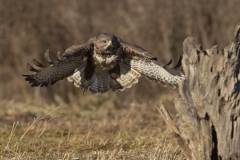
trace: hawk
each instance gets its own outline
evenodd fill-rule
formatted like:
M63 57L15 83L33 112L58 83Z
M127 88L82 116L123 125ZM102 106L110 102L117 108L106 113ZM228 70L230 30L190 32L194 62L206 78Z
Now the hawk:
M123 42L122 40L115 36L107 33L102 33L88 40L87 44L79 45L73 45L65 51L61 56L59 51L57 54L57 59L54 63L49 54L49 50L46 51L45 58L51 66L45 66L37 61L36 59L32 59L34 64L41 69L37 69L33 67L28 63L27 68L31 71L35 72L35 74L29 75L25 75L25 80L29 82L32 87L40 86L41 87L55 84L58 81L66 78L76 86L81 88L85 91L89 90L92 94L99 93L104 93L110 91L121 91L126 88L130 88L133 84L137 83L140 76L143 76L150 80L154 80L159 83L167 83L174 88L176 88L181 80L185 77L181 71L176 69L181 65L181 57L178 63L174 68L169 68L168 65L171 64L171 60L166 66L159 62L157 58L142 48L136 45L131 45Z

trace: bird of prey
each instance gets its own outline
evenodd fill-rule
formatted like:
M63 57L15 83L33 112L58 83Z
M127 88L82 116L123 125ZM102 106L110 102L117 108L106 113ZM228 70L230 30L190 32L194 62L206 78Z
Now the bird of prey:
M126 88L130 88L133 84L137 83L140 76L143 76L150 80L153 80L159 83L167 83L174 88L178 87L179 82L185 78L184 74L179 70L175 69L181 65L181 58L176 66L173 69L167 66L172 63L170 61L166 66L159 62L157 58L142 48L136 45L131 45L123 42L122 40L115 36L107 33L102 33L88 40L87 44L79 45L74 45L67 49L62 56L59 51L57 54L57 60L54 62L51 58L48 49L45 54L45 58L51 66L45 66L37 61L36 59L33 59L33 63L41 69L36 69L28 63L27 68L31 71L35 72L35 74L29 75L25 75L25 80L29 82L32 87L40 86L41 87L55 84L57 81L67 78L69 82L73 82L76 87L79 87L85 91L89 90L92 94L99 93L104 93L110 91L121 91Z

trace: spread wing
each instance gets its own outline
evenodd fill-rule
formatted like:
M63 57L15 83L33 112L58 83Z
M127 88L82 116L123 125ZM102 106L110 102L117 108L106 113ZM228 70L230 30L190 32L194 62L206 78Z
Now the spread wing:
M158 59L148 52L139 46L126 44L122 42L121 43L122 47L126 57L124 61L130 65L133 69L150 80L154 80L159 83L163 83L163 86L166 82L174 88L175 88L177 87L179 82L185 78L182 72L182 71L175 69L181 66L181 58L176 66L172 68L169 68L168 65L170 65L172 61L171 61L166 65L164 65L158 61Z
M52 60L49 54L49 50L48 49L45 53L45 58L50 65L51 66L45 66L39 62L37 60L33 59L33 63L40 69L33 68L28 62L27 67L30 71L35 72L35 74L29 75L22 75L26 77L25 80L29 82L30 83L32 87L38 86L42 86L41 87L55 84L56 82L65 78L69 76L74 73L75 69L82 65L80 64L84 63L84 57L88 57L87 56L93 49L93 44L90 40L87 44L83 45L74 45L66 50L64 54L61 56L59 52L57 55L57 61L55 62Z

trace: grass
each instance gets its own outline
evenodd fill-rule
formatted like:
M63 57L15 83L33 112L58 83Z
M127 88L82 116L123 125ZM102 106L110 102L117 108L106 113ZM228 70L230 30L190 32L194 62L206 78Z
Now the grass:
M100 106L91 108L68 105L35 106L14 102L5 102L1 108L3 112L0 113L0 159L97 159L166 159L179 160L184 158L178 146L173 140L155 107L144 106L138 107L133 107L117 109L108 101Z

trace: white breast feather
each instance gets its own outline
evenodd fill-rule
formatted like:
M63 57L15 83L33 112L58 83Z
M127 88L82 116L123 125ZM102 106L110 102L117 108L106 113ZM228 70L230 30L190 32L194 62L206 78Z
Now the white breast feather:
M95 57L98 62L98 63L102 64L101 63L109 64L113 62L114 60L115 62L116 56L117 55L113 55L104 57L101 55L101 56L97 54L96 53Z

